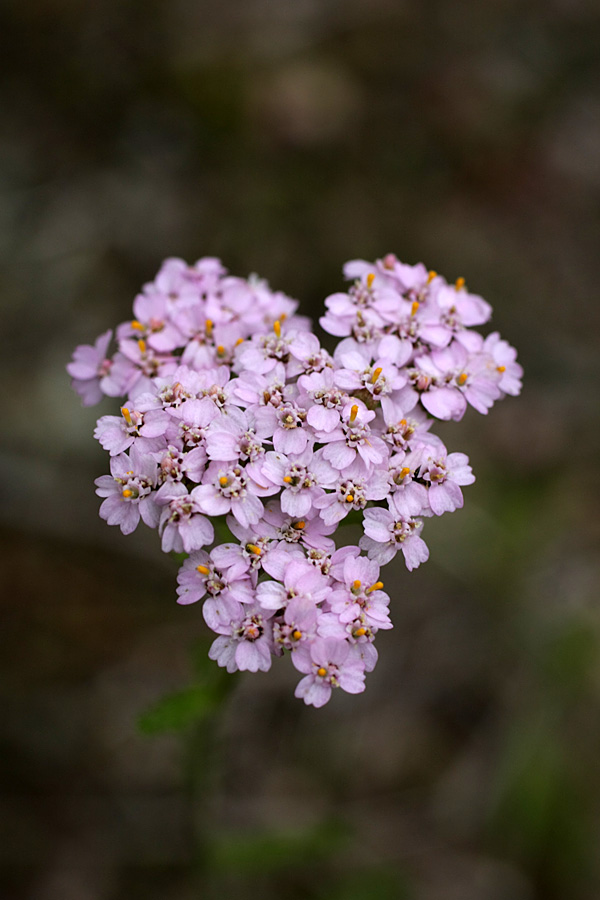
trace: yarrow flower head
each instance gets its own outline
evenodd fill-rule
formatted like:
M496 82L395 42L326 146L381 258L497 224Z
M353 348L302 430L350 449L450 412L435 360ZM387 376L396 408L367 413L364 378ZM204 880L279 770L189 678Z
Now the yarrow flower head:
M488 322L492 308L459 278L453 285L421 264L410 266L390 254L372 263L355 259L344 267L349 287L326 298L322 329L339 340L332 353L323 347L307 319L297 314L298 303L254 276L245 279L229 276L219 260L204 257L193 265L170 258L134 301L132 318L116 327L116 348L109 354L113 331L105 331L93 345L78 346L67 369L84 406L96 404L104 395L121 398L121 409L99 418L94 435L110 456L110 473L96 479L101 517L128 535L142 522L158 531L163 551L185 554L177 579L179 604L202 603L203 620L216 635L208 656L228 670L268 671L274 658L289 654L301 677L295 693L309 705L324 706L335 688L358 694L377 661L376 634L392 627L389 599L379 569L400 552L409 571L426 561L430 553L423 537L424 520L463 507L462 488L475 480L466 454L448 451L433 429L437 420L460 420L469 405L484 415L501 397L520 393L522 373L515 350L494 331L485 338L473 329ZM358 545L336 547L334 534L349 518L364 528Z

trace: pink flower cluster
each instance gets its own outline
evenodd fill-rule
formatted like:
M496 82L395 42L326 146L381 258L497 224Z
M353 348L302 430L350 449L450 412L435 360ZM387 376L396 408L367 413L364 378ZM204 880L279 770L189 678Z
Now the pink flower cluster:
M463 507L462 487L475 480L465 454L449 452L431 429L435 419L461 419L468 404L483 414L504 394L519 394L522 372L513 349L496 332L484 338L472 328L488 321L492 309L482 298L467 291L462 278L452 285L422 265L408 266L390 255L374 263L353 260L344 267L350 290L327 297L322 327L340 339L332 354L322 347L306 318L296 315L297 303L252 275L248 280L229 276L218 260L205 257L192 266L170 258L134 301L134 318L116 328L117 352L107 355L113 332L105 332L93 346L78 346L68 370L85 406L98 402L103 395L126 398L119 414L100 417L94 435L110 456L110 474L96 479L101 517L128 535L142 521L158 530L164 551L188 554L178 574L178 603L203 602L204 621L217 635L209 655L228 670L268 671L274 657L288 652L302 677L295 694L316 707L326 704L334 687L358 694L378 657L373 641L380 629L390 629L389 597L379 579L380 567L401 552L410 571L425 561L430 553L421 535L424 519ZM331 535L350 513L365 529L358 546L336 546Z

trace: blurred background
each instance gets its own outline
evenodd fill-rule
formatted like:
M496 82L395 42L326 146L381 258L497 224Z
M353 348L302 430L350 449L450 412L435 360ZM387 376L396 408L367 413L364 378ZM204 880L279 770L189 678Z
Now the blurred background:
M600 895L600 655L598 469L600 134L600 11L592 0L118 0L10 0L1 5L0 277L3 317L2 557L0 847L1 900L193 900L212 897L350 900L596 900ZM107 459L91 437L96 417L115 410L112 401L83 411L63 369L73 349L130 316L132 298L166 256L218 255L235 275L257 272L318 317L324 296L340 288L342 261L393 253L466 282L494 305L493 327L518 348L526 373L523 395L442 430L450 448L468 452L479 480L467 490L465 509L426 525L432 560L411 575L400 564L385 571L396 629L379 634L380 661L362 696L338 695L319 712L292 698L296 675L286 659L267 674L226 679L205 661L207 639L199 608L174 604L175 567L147 528L128 538L98 519L92 478L107 471Z

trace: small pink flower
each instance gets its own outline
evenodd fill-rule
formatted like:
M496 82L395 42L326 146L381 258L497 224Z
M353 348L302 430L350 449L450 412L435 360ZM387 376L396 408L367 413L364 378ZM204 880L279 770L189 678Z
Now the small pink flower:
M300 647L291 655L294 666L305 675L296 688L295 696L303 699L306 704L321 707L330 699L333 688L339 687L350 693L359 693L365 690L364 679L365 669L363 661L352 653L348 642L329 638L317 638L308 648Z

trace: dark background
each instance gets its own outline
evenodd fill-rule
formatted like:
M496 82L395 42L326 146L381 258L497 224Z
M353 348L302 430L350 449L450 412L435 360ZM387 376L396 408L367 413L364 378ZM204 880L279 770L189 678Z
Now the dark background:
M2 310L2 540L0 886L1 900L195 900L200 897L455 900L594 900L600 896L600 661L598 467L600 135L600 20L596 0L170 0L24 0L0 6L2 89L0 100L0 242ZM396 628L379 636L380 662L362 696L337 695L319 712L292 698L296 676L286 659L265 675L240 677L219 713L207 711L187 685L219 678L203 665L206 637L199 608L175 606L175 567L146 528L127 539L98 519L92 479L107 470L107 458L90 437L96 417L115 405L82 411L63 371L72 349L129 316L133 296L166 256L219 255L234 274L260 273L317 317L324 296L340 288L342 261L392 252L466 282L494 305L493 327L518 348L526 373L523 395L442 430L450 448L468 451L478 478L460 512L426 524L431 561L412 575L394 564L384 574ZM191 723L172 735L158 715L141 734L136 721L153 703L181 690L171 725Z

